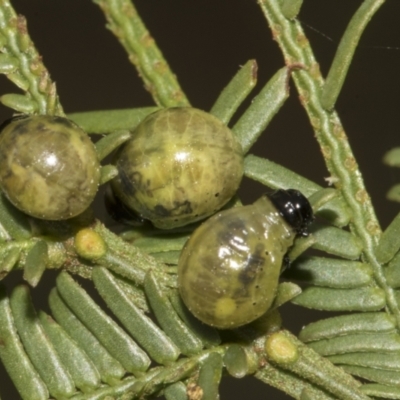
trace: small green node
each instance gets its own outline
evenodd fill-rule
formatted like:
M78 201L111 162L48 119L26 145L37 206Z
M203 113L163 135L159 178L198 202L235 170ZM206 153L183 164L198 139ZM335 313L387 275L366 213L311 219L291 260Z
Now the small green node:
M74 241L75 249L78 255L86 259L92 260L96 260L104 256L107 250L107 246L105 242L101 236L95 231L89 228L84 228L77 233Z
M285 334L281 332L277 332L268 337L265 343L265 350L269 359L279 364L290 364L296 362L299 356L297 347Z

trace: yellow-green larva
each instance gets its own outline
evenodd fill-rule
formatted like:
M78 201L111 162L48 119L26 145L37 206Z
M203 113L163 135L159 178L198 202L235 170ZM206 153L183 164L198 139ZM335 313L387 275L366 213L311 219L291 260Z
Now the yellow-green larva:
M95 147L86 133L71 121L63 117L43 116L16 117L5 125L0 135L0 187L12 204L28 215L42 219L53 220L64 220L75 216L83 212L92 203L98 188L100 176L100 166Z
M307 227L313 218L312 209L307 199L298 191L291 189L280 190L269 196L263 196L252 205L221 211L206 221L195 230L182 251L178 265L178 285L181 296L188 309L199 319L206 324L223 329L235 328L253 321L261 316L270 308L275 297L284 257L298 233L305 236Z
M112 187L115 194L123 203L141 217L150 220L157 228L168 229L185 225L202 219L214 213L227 203L237 191L243 175L243 158L241 146L231 130L217 118L203 111L188 107L176 107L161 110L149 115L133 132L132 137L116 155L115 161L119 174L112 182Z

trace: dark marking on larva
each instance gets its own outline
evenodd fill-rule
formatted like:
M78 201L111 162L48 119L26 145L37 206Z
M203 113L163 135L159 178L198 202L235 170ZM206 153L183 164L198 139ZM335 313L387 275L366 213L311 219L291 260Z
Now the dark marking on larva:
M181 202L182 203L176 202L174 203L174 207L170 209L167 209L164 205L160 204L157 204L154 208L154 214L160 217L163 217L178 216L192 213L192 209L191 204L188 200Z
M132 179L126 174L125 169L121 168L118 168L119 176L122 188L123 188L124 193L125 193L130 196L134 196L134 195L136 191L134 183L135 181L136 180ZM139 173L136 174L140 175Z

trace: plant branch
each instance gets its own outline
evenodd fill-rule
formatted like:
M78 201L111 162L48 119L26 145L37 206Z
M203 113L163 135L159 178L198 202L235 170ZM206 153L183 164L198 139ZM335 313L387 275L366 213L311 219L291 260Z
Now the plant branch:
M292 75L300 96L301 101L308 115L323 154L328 169L335 181L335 185L341 192L353 215L350 227L363 243L365 257L372 266L377 284L385 291L388 307L397 319L397 325L400 330L400 311L396 302L393 290L387 285L382 268L376 259L374 250L381 236L381 230L374 211L369 194L365 188L362 176L337 113L333 111L329 112L325 110L321 103L320 93L324 83L309 43L298 21L290 21L281 13L278 0L260 0L260 5L264 14L267 19L275 39L279 45L283 54L287 65L299 64L303 65L303 70L293 70Z
M15 94L7 94L2 96L1 100L5 105L21 112L64 116L62 107L57 96L55 84L51 81L49 73L43 64L41 58L36 49L28 34L26 20L22 15L17 15L8 0L0 0L0 37L2 58L0 64L0 72L5 73L10 80L25 92L25 95Z
M181 106L188 106L189 102L181 88L175 76L170 69L161 52L149 32L140 18L132 2L128 0L93 0L103 11L108 22L107 27L113 32L127 52L130 60L135 66L144 82L146 88L151 94L156 104L164 107Z

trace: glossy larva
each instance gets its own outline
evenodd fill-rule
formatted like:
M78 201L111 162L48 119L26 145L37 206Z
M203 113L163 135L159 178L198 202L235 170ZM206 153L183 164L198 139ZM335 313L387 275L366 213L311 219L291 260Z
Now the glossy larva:
M42 219L55 220L64 220L75 216L83 212L92 203L98 188L100 176L100 166L95 147L86 133L71 121L64 117L43 116L17 117L4 124L0 137L0 187L12 204L28 215Z
M130 140L120 150L114 159L119 174L112 182L112 187L115 194L124 204L142 218L149 220L158 228L167 229L178 227L200 220L214 213L227 203L237 191L243 175L243 158L241 146L229 128L214 116L200 110L188 107L176 107L160 110L148 116L134 131Z
M275 296L285 254L292 245L296 235L306 235L306 228L313 218L313 212L307 199L298 191L291 189L287 190L279 190L269 196L263 196L252 205L221 211L209 219L196 229L186 244L180 256L178 267L178 286L182 299L191 312L204 323L223 329L235 328L253 321L261 316L270 308Z

